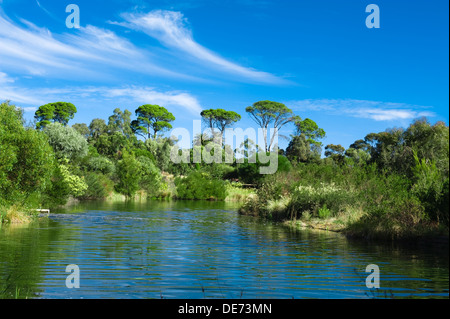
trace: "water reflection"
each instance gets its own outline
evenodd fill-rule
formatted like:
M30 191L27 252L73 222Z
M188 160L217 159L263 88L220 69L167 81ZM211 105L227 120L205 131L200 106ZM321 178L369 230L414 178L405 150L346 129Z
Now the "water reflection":
M328 298L409 297L448 298L448 249L435 251L418 247L406 247L391 245L380 245L348 240L335 232L299 231L237 214L235 203L201 202L155 202L96 202L82 203L67 210L54 211L50 216L25 227L8 227L0 230L0 296L6 298L208 298ZM365 267L372 262L380 266L382 289L375 293L365 287ZM65 288L65 267L69 264L79 264L81 277L79 290Z

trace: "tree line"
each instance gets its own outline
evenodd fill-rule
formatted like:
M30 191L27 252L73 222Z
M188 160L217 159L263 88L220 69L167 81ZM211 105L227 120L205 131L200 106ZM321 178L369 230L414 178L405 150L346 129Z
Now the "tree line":
M448 126L439 121L433 125L425 118L416 120L406 129L398 128L388 129L384 132L370 133L350 145L347 149L340 145L329 144L324 146L322 142L327 133L312 119L303 119L282 103L270 101L259 101L246 108L246 113L265 132L264 145L257 145L247 138L241 146L246 159L243 163L236 161L236 153L232 164L206 163L185 163L175 164L170 161L170 152L174 142L163 134L171 129L176 116L160 105L145 104L136 108L134 121L130 111L116 108L107 119L95 118L88 124L82 123L68 124L75 116L77 109L73 104L66 102L51 103L40 106L35 114L35 124L26 124L21 110L8 102L1 103L0 114L0 205L4 207L18 203L22 205L63 205L70 196L82 199L102 199L115 192L131 197L139 190L144 190L149 197L166 198L211 199L225 199L227 185L241 183L254 185L259 192L275 183L277 189L260 196L265 199L259 204L262 208L276 194L287 194L290 187L298 186L299 180L282 183L277 182L281 175L296 176L303 175L303 180L330 180L330 172L346 181L348 187L354 187L349 179L365 179L375 171L377 176L399 176L398 184L414 196L431 220L448 221L448 211L441 207L442 202L448 201L449 147ZM242 119L241 115L233 111L221 109L208 109L201 112L202 121L211 134L197 136L190 151L192 156L194 145L202 147L215 142L215 137L222 144L224 131ZM259 174L260 163L257 156L262 152L278 152L278 173L273 176L266 176ZM295 126L286 150L278 149L273 136L289 123ZM316 215L322 204L318 203L312 213ZM270 127L273 135L267 135ZM321 156L323 146L325 158ZM253 155L255 162L249 160ZM358 172L358 177L352 176ZM221 145L224 152L226 147Z

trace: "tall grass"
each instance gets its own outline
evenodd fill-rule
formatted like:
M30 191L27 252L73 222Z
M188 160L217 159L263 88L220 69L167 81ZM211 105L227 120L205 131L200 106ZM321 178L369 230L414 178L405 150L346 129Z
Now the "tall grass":
M241 213L267 218L276 221L292 221L301 220L302 224L324 228L338 229L349 235L370 238L381 238L385 239L408 238L441 234L448 234L448 214L442 209L439 214L431 214L425 202L414 192L413 181L402 175L381 172L373 165L362 167L343 167L328 165L309 164L297 167L296 172L291 172L289 177L282 173L266 177L255 196L248 199L240 209ZM434 202L441 205L439 201L448 201L448 189L446 197L444 191L440 193L436 191L432 192Z
M35 214L32 213L31 210L21 207L14 205L8 207L4 206L0 207L0 226L3 224L17 224L26 223L30 222L33 218Z

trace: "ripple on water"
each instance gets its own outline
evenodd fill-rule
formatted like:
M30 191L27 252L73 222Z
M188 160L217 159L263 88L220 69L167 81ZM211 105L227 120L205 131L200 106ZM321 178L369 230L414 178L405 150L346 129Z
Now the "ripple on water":
M440 253L373 245L348 240L338 234L306 231L293 231L281 226L238 215L234 209L225 209L218 203L189 203L175 204L141 204L130 207L123 205L91 204L75 213L53 213L37 225L12 232L0 232L0 279L8 280L8 287L26 287L30 297L55 298L289 298L365 298L448 297L448 252ZM374 263L380 266L382 287L376 292L365 287L365 266ZM65 282L67 275L64 268L69 264L77 264L80 268L80 289L66 289Z

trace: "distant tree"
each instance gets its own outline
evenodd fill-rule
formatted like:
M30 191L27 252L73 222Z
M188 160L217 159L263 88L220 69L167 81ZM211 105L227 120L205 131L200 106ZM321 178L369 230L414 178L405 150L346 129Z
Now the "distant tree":
M378 167L382 169L386 169L392 172L398 172L398 173L411 175L410 168L415 164L413 154L413 150L404 143L404 129L400 128L393 128L379 133L371 133L365 136L365 142L370 144L370 150L371 162L377 163Z
M105 122L105 120L97 118L96 118L92 120L89 126L90 136L90 140L96 140L103 134L107 132L107 126Z
M208 126L211 130L214 138L215 134L215 129L219 130L221 139L222 139L226 128L230 127L241 119L241 116L237 113L233 111L227 111L223 109L209 109L207 110L203 110L200 114L203 120Z
M303 134L310 146L312 151L316 153L320 154L322 144L319 140L324 138L326 135L325 131L317 125L317 123L312 120L308 118L304 120L297 116L294 117L294 122L296 129L296 135L299 136Z
M330 144L325 147L325 156L328 157L332 158L336 163L341 164L343 163L344 159L345 148L341 145L340 144L336 145L332 144Z
M345 156L346 156L351 159L357 164L361 165L369 162L371 157L370 152L371 154L371 145L364 140L360 139L353 142L345 152Z
M265 151L267 152L271 150L274 142L274 138L281 128L281 127L290 122L293 121L293 114L292 110L288 108L283 104L278 102L268 101L259 101L250 106L246 108L246 111L249 115L263 130L264 137L265 143ZM268 135L267 137L269 126L272 122L274 130L275 130L270 138L270 142L268 144Z
M122 112L119 108L115 108L113 112L113 116L112 114L108 119L108 129L111 133L118 132L122 133L124 135L128 138L130 138L131 137L133 132L131 126L131 117L132 113L130 111L126 110Z
M252 139L246 138L243 143L240 144L239 149L234 150L237 152L238 152L246 158L250 158L251 157L255 154L259 152L260 148Z
M301 135L293 136L286 150L286 157L292 162L307 162L310 158L311 154L311 150L310 145L306 138L304 134Z
M90 131L88 127L85 123L77 123L73 125L72 124L72 129L73 128L84 137L87 139L89 138Z
M369 144L365 141L361 139L357 140L348 147L351 148L358 150L362 150L366 152L370 152L370 144Z
M35 119L38 121L35 128L40 129L52 122L56 122L60 123L65 126L71 118L73 120L74 115L77 111L76 107L72 103L64 102L53 102L55 103L50 103L40 106L35 113Z
M412 153L416 152L418 158L427 160L428 162L434 161L438 169L444 174L449 175L449 127L443 122L439 121L433 125L425 118L419 118L412 123L405 131L403 135L403 139L406 147L412 149ZM411 157L415 157L413 153Z
M175 120L175 117L165 108L158 105L153 105L147 104L139 107L135 112L138 118L130 123L134 133L142 136L147 139L151 138L151 131L153 131L153 139L156 139L157 133L172 128L171 122Z

